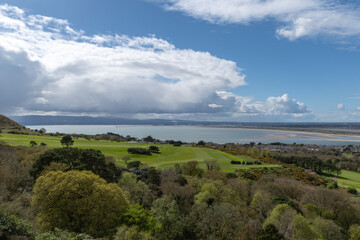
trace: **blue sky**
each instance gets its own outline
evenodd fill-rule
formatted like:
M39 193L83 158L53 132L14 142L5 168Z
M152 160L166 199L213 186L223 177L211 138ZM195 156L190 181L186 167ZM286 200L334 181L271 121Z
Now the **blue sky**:
M295 0L288 6L284 0L266 1L253 1L253 5L244 0L226 0L222 1L206 0L169 0L73 1L43 1L37 0L17 1L3 1L2 16L7 17L0 22L0 68L6 77L1 82L0 111L11 115L30 114L85 115L124 116L142 118L162 117L167 118L236 121L360 121L360 53L359 49L360 23L359 4L345 5L343 1ZM25 23L26 27L8 27L11 19ZM51 21L32 21L34 15L50 17ZM96 36L102 37L102 41L95 40ZM71 34L66 27L75 32ZM20 91L18 85L24 86ZM54 29L60 32L55 34Z

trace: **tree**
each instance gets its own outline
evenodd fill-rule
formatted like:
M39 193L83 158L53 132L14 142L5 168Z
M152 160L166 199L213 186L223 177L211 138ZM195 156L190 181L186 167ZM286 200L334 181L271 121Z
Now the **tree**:
M39 131L39 133L43 134L46 133L46 129L45 128L41 128Z
M281 240L285 239L283 235L282 234L278 232L278 230L274 225L270 224L266 226L265 227L265 228L260 230L258 234L257 240Z
M319 234L314 230L313 226L310 225L309 221L300 214L297 214L293 219L291 223L291 227L292 235L293 239L305 239L310 240L314 239L315 240L320 238Z
M56 149L51 149L40 155L38 159L34 162L30 173L35 179L38 177L45 167L51 165L51 162L63 163L68 166L67 170L86 170L91 171L96 174L103 178L109 182L117 182L121 174L121 170L116 167L114 163L110 162L106 164L105 156L99 150L89 149L67 148L60 148Z
M360 225L353 225L351 226L350 227L348 232L349 236L349 239L352 240L356 240L360 239Z
M204 161L206 165L208 170L220 170L220 166L215 159L205 159Z
M291 233L292 221L293 219L296 215L296 211L292 208L286 204L278 204L271 212L269 216L265 221L264 223L264 227L265 227L270 224L274 225L279 231L282 234L287 238L291 238Z
M182 224L179 224L182 215L178 205L175 200L171 200L167 195L162 197L155 200L152 206L151 213L156 218L158 223L161 225L161 229L156 232L156 239L162 240L183 239L190 239L188 238L184 238L183 233L184 235L184 229L182 228Z
M116 184L107 184L106 181L89 171L74 171L64 172L58 171L56 172L51 172L44 176L39 177L34 186L34 193L32 201L32 206L37 213L37 220L43 230L50 230L56 227L73 232L83 232L91 235L95 237L101 237L107 234L109 230L114 229L119 223L119 217L130 204L124 195L122 189Z
M318 217L312 221L313 228L321 235L323 239L328 240L339 240L344 239L344 237L341 231L342 231L341 227L335 224L333 221L324 219L320 217Z
M201 176L203 172L203 170L199 167L199 163L196 161L190 161L186 163L185 163L181 166L182 172L183 174L193 176Z
M159 153L160 153L160 150L158 146L150 146L149 148L150 152Z
M134 168L141 168L139 167L143 164L139 161L131 161L133 162L129 162L127 165L127 166L129 169Z
M31 141L30 142L31 147L33 147L37 145L36 141L33 140Z
M230 204L222 204L208 207L200 211L200 218L198 218L196 226L196 233L198 237L197 239L219 239L226 240L241 239L240 237L242 233L242 228L247 219L238 209Z
M134 226L129 227L125 225L121 225L117 230L117 232L115 236L114 235L114 240L140 240L138 239L146 240L150 240L151 238L150 234L149 233L141 232Z
M66 146L67 147L72 146L74 143L74 141L70 135L67 135L63 137L60 142L61 142L61 144Z
M25 237L25 236L32 237L34 236L34 233L32 229L32 226L26 221L17 217L17 216L10 213L4 211L0 209L0 239L14 239L10 237L12 236L11 235L23 236L24 238L21 239L25 239Z
M42 142L40 145L40 146L44 148L48 145L47 144Z
M151 151L145 148L141 148L137 147L138 148L128 148L128 153L133 154L151 155Z
M137 180L137 178L135 174L128 172L124 172L121 177L118 184L123 189L124 193L128 199L131 203L144 205L148 206L151 204L153 197L150 192L149 188L145 183L140 180Z
M144 138L143 139L144 142L155 142L156 139L149 135L150 136L148 136Z
M149 211L140 205L138 204L134 204L136 205L132 205L128 208L126 210L122 215L121 218L123 223L128 226L136 226L138 230L148 232L153 232L157 229L157 224L155 218L152 216L150 216Z

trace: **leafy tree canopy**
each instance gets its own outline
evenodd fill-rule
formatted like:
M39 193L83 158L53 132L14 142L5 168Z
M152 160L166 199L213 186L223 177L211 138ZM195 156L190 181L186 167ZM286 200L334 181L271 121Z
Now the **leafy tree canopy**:
M98 176L88 171L74 171L64 172L58 171L56 172L51 172L44 176L39 177L36 182L34 188L34 195L32 201L32 205L37 214L37 219L42 229L46 230L50 230L56 227L73 232L86 233L96 237L101 237L105 235L119 224L119 217L130 204L124 195L122 189L116 184L109 184Z
M116 167L114 163L106 163L104 155L100 151L92 149L63 148L59 148L46 151L46 152L39 156L39 157L33 164L32 169L30 173L35 179L39 176L46 166L49 166L52 162L65 163L69 168L65 170L86 170L91 171L96 174L103 178L109 182L117 182L121 174L120 170Z
M70 135L67 135L63 137L60 142L61 142L61 144L66 146L67 147L72 146L74 143L74 141Z

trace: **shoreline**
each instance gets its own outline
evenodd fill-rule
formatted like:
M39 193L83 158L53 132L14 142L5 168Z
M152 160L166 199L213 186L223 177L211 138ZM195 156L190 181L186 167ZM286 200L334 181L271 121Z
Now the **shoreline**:
M262 127L256 127L236 126L208 126L202 125L201 127L217 128L236 129L257 130L278 131L290 132L301 133L314 133L318 134L335 135L348 136L359 137L360 139L360 130L356 130L352 131L351 129L347 130L343 129L330 130L332 129L310 129L290 128L282 128Z

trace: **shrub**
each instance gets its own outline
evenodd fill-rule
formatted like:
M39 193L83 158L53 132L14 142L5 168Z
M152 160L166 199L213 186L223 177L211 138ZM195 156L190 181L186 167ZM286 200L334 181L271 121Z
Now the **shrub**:
M56 228L52 231L47 232L37 235L35 239L36 240L92 240L94 239L90 236L86 234L81 234L65 231L67 230L62 230L58 228Z
M143 164L139 161L131 161L133 162L129 162L127 165L128 168L141 168L139 167Z
M7 212L0 210L0 232L4 232L10 235L16 235L32 237L34 234L32 227L28 222L17 217L17 216Z
M149 155L151 155L151 154L150 150L149 150L145 148L128 148L128 153L133 154Z
M238 177L236 173L227 173L226 176L226 178L230 179L233 178L237 178Z
M347 187L347 189L346 189L348 193L356 195L357 193L357 189L353 187Z
M150 152L159 153L160 151L159 147L155 146L150 146L149 149Z
M242 163L242 161L237 161L233 160L232 159L231 164L236 164L241 165Z

